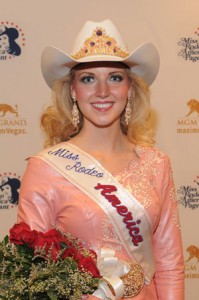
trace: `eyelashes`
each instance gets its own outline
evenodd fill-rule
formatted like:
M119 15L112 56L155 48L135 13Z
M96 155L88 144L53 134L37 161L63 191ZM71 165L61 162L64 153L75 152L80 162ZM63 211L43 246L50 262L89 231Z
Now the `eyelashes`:
M111 81L121 82L123 80L123 76L122 75L114 74L116 75L111 75L110 80L111 78Z
M94 81L94 77L92 76L84 76L80 78L80 82L87 83L95 82Z
M118 74L112 74L114 75L110 75L108 79L108 81L115 82L120 82L125 78L122 75ZM80 78L80 82L85 83L91 83L96 81L95 76L89 75L87 76L83 76Z

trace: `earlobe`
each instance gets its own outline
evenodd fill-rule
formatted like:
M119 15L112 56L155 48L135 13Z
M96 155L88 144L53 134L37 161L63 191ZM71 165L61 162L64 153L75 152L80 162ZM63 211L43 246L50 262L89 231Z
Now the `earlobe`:
M76 94L72 86L70 88L70 94L72 99L76 99Z
M71 99L74 101L76 101L76 97L74 93L71 93Z
M128 92L128 94L127 99L130 100L131 98L132 93L132 89L131 88Z

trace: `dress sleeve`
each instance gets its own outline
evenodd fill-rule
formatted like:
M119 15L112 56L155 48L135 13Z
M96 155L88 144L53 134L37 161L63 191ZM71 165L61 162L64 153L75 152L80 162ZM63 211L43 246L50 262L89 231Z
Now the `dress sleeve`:
M164 165L161 186L160 195L162 203L161 204L161 211L160 218L153 237L154 245L154 249L156 266L155 279L155 283L158 295L158 299L163 300L184 300L184 264L182 246L181 234L178 215L178 210L175 190L170 163L167 155L164 160Z
M19 200L17 222L24 222L30 225L31 228L37 230L45 232L52 228L55 223L56 208L54 204L53 188L52 188L50 171L48 167L44 162L37 158L33 158L35 157L29 159L27 167L23 177L21 186L20 191Z

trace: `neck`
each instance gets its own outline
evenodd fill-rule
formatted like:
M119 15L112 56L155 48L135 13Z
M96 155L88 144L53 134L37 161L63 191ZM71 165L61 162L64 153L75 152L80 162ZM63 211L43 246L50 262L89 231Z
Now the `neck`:
M115 125L105 128L92 127L88 128L87 126L84 126L79 134L71 140L71 142L84 149L90 152L97 152L106 153L114 151L121 151L125 145L129 143L126 136L122 133L121 128L115 124Z

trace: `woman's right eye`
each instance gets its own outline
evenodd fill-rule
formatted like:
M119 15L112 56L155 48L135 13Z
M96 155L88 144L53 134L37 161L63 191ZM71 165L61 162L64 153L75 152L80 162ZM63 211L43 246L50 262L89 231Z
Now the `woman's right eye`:
M94 81L94 78L91 76L83 76L80 80L81 82L86 83L90 83Z

